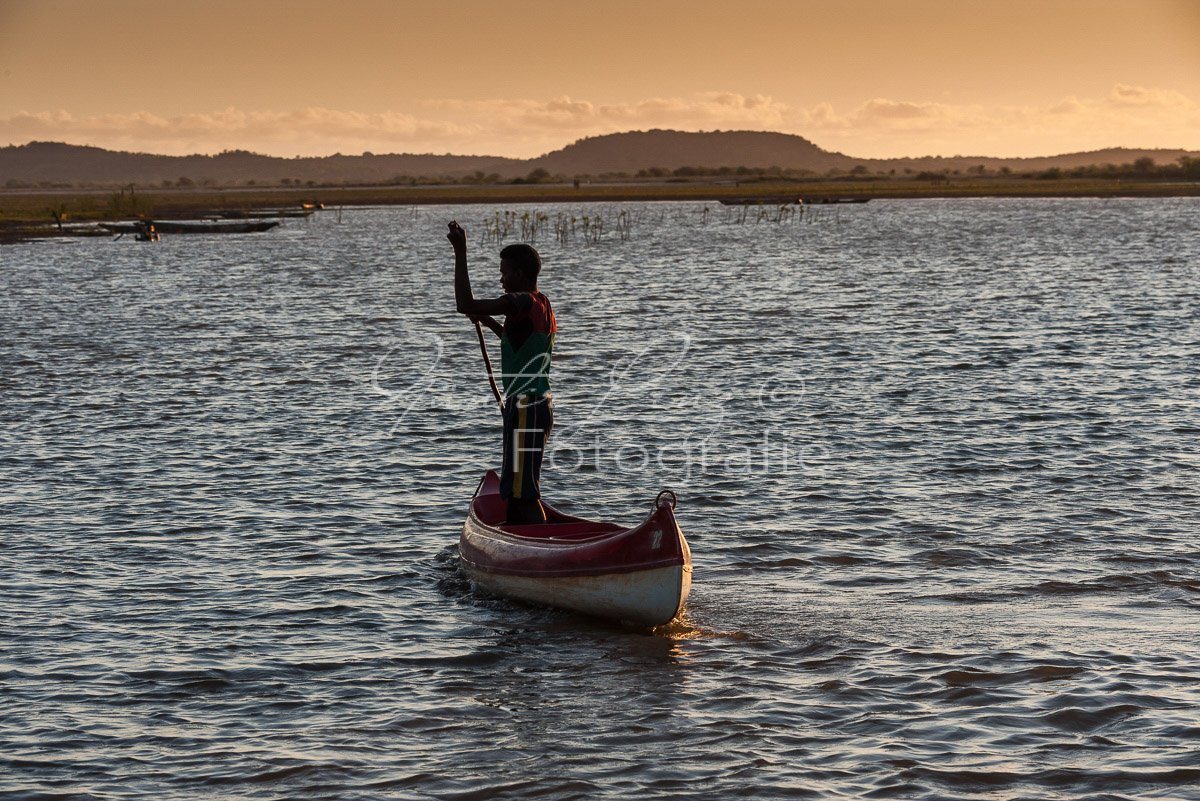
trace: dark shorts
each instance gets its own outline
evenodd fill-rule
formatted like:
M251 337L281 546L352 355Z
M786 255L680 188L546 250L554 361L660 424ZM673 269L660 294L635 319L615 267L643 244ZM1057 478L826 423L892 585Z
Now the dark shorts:
M506 398L503 419L503 458L500 482L500 494L502 498L540 499L540 474L545 445L553 424L553 405L549 395L525 395Z

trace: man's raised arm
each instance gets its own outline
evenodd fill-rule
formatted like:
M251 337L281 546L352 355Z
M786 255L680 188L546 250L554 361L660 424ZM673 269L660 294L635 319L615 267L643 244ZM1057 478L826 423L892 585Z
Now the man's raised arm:
M460 314L475 315L513 314L516 309L511 299L506 296L493 299L478 300L473 297L467 263L466 236L464 229L455 221L451 221L449 225L448 239L453 247L455 255L455 293L456 309Z

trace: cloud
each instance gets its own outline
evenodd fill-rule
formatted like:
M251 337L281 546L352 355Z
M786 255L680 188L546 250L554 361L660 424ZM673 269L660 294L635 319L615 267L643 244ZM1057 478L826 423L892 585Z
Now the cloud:
M682 128L713 127L767 127L789 122L793 115L789 107L763 95L744 96L727 92L698 93L688 98L652 97L633 102L598 104L565 96L546 101L523 99L505 99L474 101L431 101L425 105L432 111L457 115L470 115L489 120L491 124L506 130L535 132L544 129L572 129L582 136L640 127L669 126Z
M262 111L248 112L229 107L222 111L163 117L146 112L76 117L65 111L34 113L22 112L0 120L0 141L27 141L31 139L50 139L110 147L175 154L199 152L212 153L227 149L251 149L283 155L298 153L326 154L336 151L351 151L353 146L368 144L378 148L422 146L442 141L463 141L480 134L480 126L417 118L410 114L397 112L365 113L306 108L288 112Z
M1179 92L1118 84L1105 97L1068 97L1051 104L1039 106L920 103L875 98L842 115L828 107L808 117L810 136L825 146L855 155L893 156L931 154L956 155L1036 156L1119 147L1200 149L1200 104Z
M857 112L859 118L865 120L875 118L886 120L932 119L939 116L941 107L936 104L926 103L922 104L907 102L901 102L884 99L873 99L864 104Z
M533 156L556 149L582 137L655 127L685 130L743 129L779 131L803 135L825 148L863 157L970 154L1010 156L1043 155L1116 146L1200 148L1200 104L1177 91L1118 84L1104 97L1068 97L1044 106L962 104L874 98L844 112L825 101L809 107L793 106L766 95L710 92L681 97L651 97L614 104L564 96L548 99L430 100L413 111L358 112L309 107L291 111L244 111L236 108L166 117L147 112L75 116L67 111L21 112L0 120L0 143L44 139L169 154L212 153L227 149L246 149L278 155L325 155L337 152L425 152Z
M1115 108L1125 108L1130 107L1149 108L1154 107L1166 109L1195 109L1195 104L1179 92L1169 90L1149 89L1142 87L1135 87L1117 83L1106 100L1106 104Z

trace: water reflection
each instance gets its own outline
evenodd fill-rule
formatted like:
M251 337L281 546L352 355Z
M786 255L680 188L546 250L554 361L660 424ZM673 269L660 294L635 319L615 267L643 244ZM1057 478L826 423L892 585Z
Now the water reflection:
M316 217L301 230L248 242L195 236L135 249L99 242L5 250L0 280L0 380L5 381L0 616L5 703L0 728L7 782L29 797L118 791L175 801L218 792L223 799L727 797L1186 797L1196 788L1197 618L1195 363L1200 272L1196 200L874 202L817 225L698 223L700 204L656 204L637 218L632 240L544 247L546 283L562 319L555 392L564 435L573 428L604 457L544 479L581 516L630 522L665 485L675 490L697 569L685 619L653 631L633 631L475 595L456 569L454 547L479 473L493 466L498 430L470 328L449 314L443 217L469 220L492 209L361 210L352 227ZM800 469L749 472L726 454L761 453L765 429L822 449ZM722 459L689 464L681 444L720 440ZM617 463L608 455L626 444L670 457ZM409 375L394 346L407 343L430 375Z

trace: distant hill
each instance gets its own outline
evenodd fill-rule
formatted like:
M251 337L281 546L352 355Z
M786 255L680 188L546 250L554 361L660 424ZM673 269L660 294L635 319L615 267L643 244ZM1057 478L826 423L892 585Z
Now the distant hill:
M895 169L899 172L908 169L917 171L964 170L974 167L982 166L989 170L1006 168L1018 173L1046 170L1051 168L1068 169L1092 166L1131 164L1143 158L1149 158L1159 165L1174 164L1183 156L1200 157L1200 151L1191 151L1180 149L1144 149L1110 148L1101 150L1041 157L1009 158L974 156L903 158L879 160L855 160L874 172Z
M737 131L699 133L653 130L584 138L561 149L533 159L422 154L336 155L318 158L279 158L235 150L215 155L168 156L104 150L100 148L45 142L0 148L0 188L49 184L114 186L133 183L144 186L179 182L182 177L195 184L233 185L295 183L299 184L388 183L404 177L434 179L441 177L457 179L476 174L512 179L541 168L552 175L593 176L653 169L675 170L683 167L803 170L822 175L832 170L847 171L860 167L870 172L965 170L981 166L991 171L1007 167L1016 172L1110 164L1128 164L1145 157L1161 164L1175 163L1182 156L1200 157L1198 151L1113 149L1036 158L1010 159L981 156L862 159L824 150L801 136L769 132Z
M504 174L509 177L527 172L520 160L497 157L404 154L347 156L339 154L318 158L280 158L240 151L229 151L213 156L195 155L179 157L117 151L49 142L33 142L26 145L0 148L0 185L54 183L112 185L127 184L156 185L185 178L195 183L244 184L251 180L261 183L277 184L286 178L289 182L354 183L389 182L400 176L421 177L444 176L458 178L475 172Z
M749 131L703 132L697 133L662 130L651 130L585 138L562 149L525 162L528 169L542 168L553 174L576 175L598 175L608 172L635 172L656 167L671 170L683 167L769 169L804 170L823 175L832 170L849 171L861 166L870 172L964 170L981 165L992 171L1006 167L1015 172L1037 171L1056 167L1063 169L1105 164L1124 165L1147 156L1159 164L1175 163L1182 155L1200 156L1200 152L1181 150L1139 150L1119 148L1034 158L1007 158L972 156L864 159L824 150L803 137L789 134Z
M780 168L809 170L823 174L832 169L850 169L862 161L823 150L803 137L781 133L742 131L689 133L664 130L621 133L582 139L562 149L529 161L531 169L542 168L554 174L601 174L607 172L635 172L655 167L673 170L683 167L734 168L742 166L754 169Z

